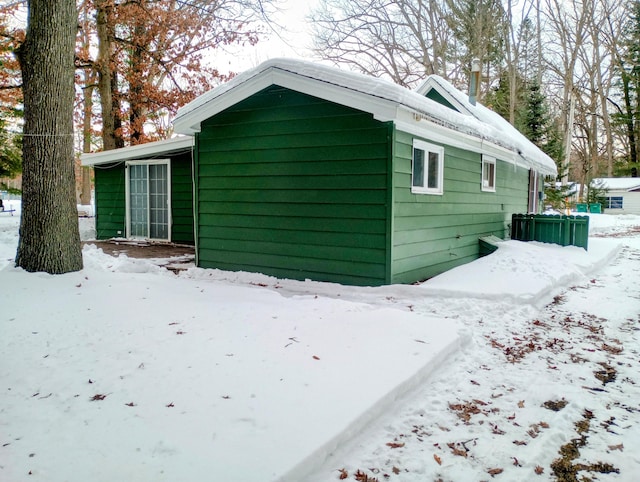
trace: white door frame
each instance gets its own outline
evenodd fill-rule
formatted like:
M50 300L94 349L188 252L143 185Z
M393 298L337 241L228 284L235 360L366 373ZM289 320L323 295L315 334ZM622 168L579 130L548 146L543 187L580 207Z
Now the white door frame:
M159 239L163 241L171 241L171 228L172 224L171 211L171 163L170 159L148 159L146 160L131 160L125 162L125 216L126 220L125 225L125 232L126 238L131 238L131 217L130 194L130 175L129 166L134 165L154 165L163 164L167 166L167 216L168 223L167 230L167 239ZM149 237L149 230L147 230L147 236L143 239L154 239ZM149 203L147 200L147 209L149 209ZM147 189L147 196L149 196L149 189ZM149 180L147 175L147 184ZM147 224L149 225L149 219Z

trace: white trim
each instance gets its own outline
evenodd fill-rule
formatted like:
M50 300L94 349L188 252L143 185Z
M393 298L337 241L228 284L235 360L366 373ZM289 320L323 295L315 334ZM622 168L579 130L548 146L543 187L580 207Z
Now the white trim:
M163 164L167 166L167 239L150 238L149 227L149 219L147 225L147 236L141 239L146 239L171 242L172 238L172 207L171 190L172 186L171 179L171 159L162 159L130 160L125 162L125 238L139 239L140 237L135 237L131 236L130 191L130 181L129 166L134 165L152 165ZM149 189L147 189L147 196L151 195ZM149 209L149 203L147 200L147 209ZM147 175L147 183L149 181Z
M271 59L200 96L179 110L173 122L175 132L192 135L200 130L202 122L273 84L372 114L375 119L380 121L411 122L402 111L412 111L449 131L449 137L463 137L460 147L468 149L467 140L471 145L488 143L502 147L527 168L531 167L547 174L556 174L556 166L552 160L499 115L480 105L470 105L464 95L443 79L433 76L429 80L429 85L460 108L459 112L432 100L419 93L383 80L318 64L290 59ZM423 137L430 137L422 133L418 133Z
M192 135L201 130L201 123L207 119L238 103L256 93L273 85L278 86L336 103L362 111L371 113L376 120L387 121L397 118L398 104L393 101L327 82L323 83L313 78L300 75L274 67L271 67L257 75L232 86L222 94L206 100L198 107L176 117L173 123L175 131L183 134Z
M411 188L411 192L415 194L420 194L443 195L444 191L443 186L444 174L444 147L428 143L419 139L414 139L412 145L412 157ZM428 188L429 155L433 153L437 155L438 173L437 188ZM424 153L423 164L423 170L421 182L422 186L414 186L415 168L415 150L419 150Z
M482 158L481 179L481 190L485 192L496 192L497 166L496 158L482 154ZM492 172L493 174L490 184L485 184L485 166L489 166L493 166Z
M436 77L430 76L416 89L416 92L426 97L431 90L435 90L461 114L473 115L471 111L462 103L439 85Z
M192 149L194 144L194 139L190 136L180 136L175 138L116 149L94 153L81 154L81 162L83 166L90 166L142 158L155 155L167 155L173 152L177 152L184 150Z

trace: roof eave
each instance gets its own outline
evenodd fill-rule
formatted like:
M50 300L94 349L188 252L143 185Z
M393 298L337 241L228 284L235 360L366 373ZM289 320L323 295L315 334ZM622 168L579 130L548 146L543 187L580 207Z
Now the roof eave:
M365 112L371 113L377 120L384 121L394 120L397 115L397 103L387 99L353 89L272 66L265 70L258 72L253 76L224 91L221 95L213 96L197 107L176 117L173 123L175 131L182 134L193 134L200 131L202 122L258 92L274 85L289 89L325 100L337 103Z
M167 155L184 150L191 149L194 144L194 138L190 137L179 137L166 140L158 141L111 150L92 153L81 154L81 164L84 166L91 166L135 159L139 159L162 155Z

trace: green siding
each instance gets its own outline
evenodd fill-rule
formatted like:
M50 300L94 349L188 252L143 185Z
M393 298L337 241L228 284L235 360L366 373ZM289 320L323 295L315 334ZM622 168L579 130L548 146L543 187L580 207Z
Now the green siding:
M426 97L439 103L457 112L459 112L457 108L456 108L446 99L435 89L431 89L426 95Z
M125 176L124 161L114 166L107 167L103 166L95 166L94 173L96 216L95 222L96 226L96 239L107 239L115 237L123 237L125 233Z
M171 241L176 243L189 244L194 244L193 191L192 162L191 153L176 156L171 158L171 196L172 222Z
M387 282L388 211L389 125L373 120L371 115L313 97L278 87L271 86L204 122L197 137L198 153L197 171L198 263L201 267L258 272L280 277L336 282L359 285L378 285Z
M445 145L444 170L444 195L411 194L411 175L412 135L396 131L394 159L394 177L393 246L391 283L405 283L429 278L461 264L474 260L479 256L479 237L489 235L505 238L508 234L511 215L515 212L526 212L528 191L528 170L497 160L496 192L482 192L481 187L481 155L476 153Z
M96 214L96 239L106 239L125 236L125 227L126 221L125 212L126 208L125 197L125 163L122 162L112 166L98 166L94 167ZM171 160L172 241L177 243L194 244L193 198L191 153L173 156Z

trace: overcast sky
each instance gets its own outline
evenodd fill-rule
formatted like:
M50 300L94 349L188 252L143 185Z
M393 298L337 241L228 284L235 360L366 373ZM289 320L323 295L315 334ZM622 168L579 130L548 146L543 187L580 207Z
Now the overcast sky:
M283 27L283 31L270 32L268 40L261 40L257 45L240 47L229 55L219 53L214 66L223 71L232 71L237 73L256 66L266 60L277 57L310 58L312 54L310 50L312 42L310 27L305 18L319 0L281 0L282 17L276 19L276 23Z

